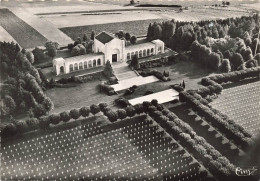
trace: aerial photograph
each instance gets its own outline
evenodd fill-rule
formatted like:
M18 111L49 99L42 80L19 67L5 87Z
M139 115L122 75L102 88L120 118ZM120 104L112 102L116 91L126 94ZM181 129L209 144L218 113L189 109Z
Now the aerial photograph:
M0 146L0 181L7 181L164 181L260 181L260 0L73 0L0 0Z

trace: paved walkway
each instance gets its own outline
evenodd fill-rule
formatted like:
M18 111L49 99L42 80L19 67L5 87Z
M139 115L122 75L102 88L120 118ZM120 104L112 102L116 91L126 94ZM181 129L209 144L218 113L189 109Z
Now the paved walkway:
M158 103L160 104L164 103L169 102L175 99L178 99L179 95L178 97L179 93L178 92L172 89L170 89L163 91L159 92L144 96L136 98L129 100L130 104L135 105L139 103L143 103L145 101L149 101L149 102L153 100L153 99L157 99Z
M58 29L51 23L50 22L40 18L38 16L34 15L28 11L25 10L25 8L14 7L10 7L12 8L9 8L14 14L25 22L39 32L43 36L50 41L54 41L58 43L60 44L58 45L68 45L68 44L73 42L73 40L61 31Z
M112 64L112 65L115 75L119 81L120 81L133 78L138 76L135 72L131 70L126 62L124 62L120 63Z
M152 76L145 77L139 76L138 77L130 78L131 79L120 80L119 79L118 84L110 85L115 89L113 90L118 91L122 90L127 89L134 85L138 86L154 82L156 82L159 80L156 77Z

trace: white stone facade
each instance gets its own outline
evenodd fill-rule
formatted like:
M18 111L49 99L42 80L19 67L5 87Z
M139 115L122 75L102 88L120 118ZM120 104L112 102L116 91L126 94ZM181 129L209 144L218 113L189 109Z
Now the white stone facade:
M159 53L164 53L164 43L160 40L153 40L155 41L139 44L126 46L125 40L120 39L111 34L103 32L96 36L94 40L93 51L95 53L78 56L68 58L64 59L62 58L58 58L53 60L53 69L56 75L71 73L72 72L91 68L105 65L106 60L112 63L117 62L123 62L132 59L135 54L139 58L155 55Z

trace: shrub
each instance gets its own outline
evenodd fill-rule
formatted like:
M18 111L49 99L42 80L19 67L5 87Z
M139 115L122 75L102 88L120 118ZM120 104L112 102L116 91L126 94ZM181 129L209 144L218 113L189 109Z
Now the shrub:
M43 116L39 118L39 126L41 129L45 129L49 127L50 121L50 117L48 116Z
M115 100L116 104L121 107L126 107L131 104L129 102L127 99L123 98L119 98Z
M19 121L15 121L14 124L15 125L17 129L17 133L21 133L20 134L24 132L28 131L28 126L26 121L21 120Z
M69 112L65 111L63 112L61 112L60 115L60 119L64 122L68 122L71 118L69 114Z
M59 114L53 114L51 115L50 116L50 123L51 123L55 125L59 124L61 120L61 118Z
M158 100L154 99L151 101L151 103L152 105L157 106L158 106Z
M80 113L78 109L74 109L70 110L69 114L71 118L75 119L75 120L79 118L80 117Z
M95 115L100 112L100 110L98 106L94 104L90 106L90 112L94 115Z
M111 110L109 111L108 111L106 115L111 122L115 122L118 118L118 116L117 112Z
M27 120L26 121L26 122L28 126L29 129L33 130L38 128L39 126L39 120L35 118L31 118Z
M2 136L7 137L16 135L17 131L17 130L16 126L12 123L9 123L3 127L1 133Z
M125 108L127 116L129 117L133 117L135 114L135 108L132 106L128 106L127 108L126 106L126 110Z
M88 117L90 112L90 108L88 107L82 107L81 109L80 107L79 113L80 111L80 115L82 115L84 117Z
M134 105L135 110L137 114L140 114L144 112L143 105L144 104L139 104L141 103Z
M122 120L123 119L127 117L127 114L125 110L123 109L119 109L117 110L118 118Z

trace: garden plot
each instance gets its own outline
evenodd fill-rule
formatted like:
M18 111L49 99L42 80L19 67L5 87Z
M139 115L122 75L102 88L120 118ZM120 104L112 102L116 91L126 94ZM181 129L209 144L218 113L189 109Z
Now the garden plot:
M134 85L138 86L150 83L159 81L160 80L155 77L156 76L151 76L145 77L140 76L132 78L128 79L125 79L120 81L119 79L118 84L111 85L111 87L113 87L115 91L118 91L126 89L132 87Z
M257 82L244 85L226 89L224 89L219 97L211 103L212 107L220 111L225 114L247 130L251 132L255 136L260 133L260 113L259 115L260 106L259 101L260 103L260 81L257 81Z
M160 104L172 101L175 99L176 99L180 98L178 97L179 93L176 91L172 89L168 89L168 90L163 91L148 95L144 96L129 100L130 104L135 105L140 103L144 103L142 102L147 101L151 102L153 99L157 99L158 103Z

